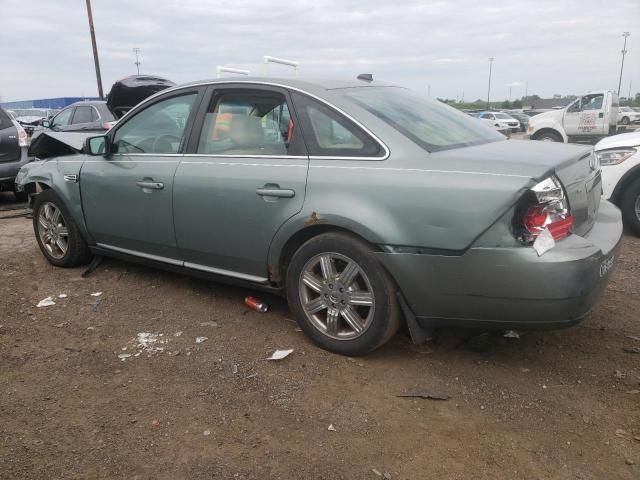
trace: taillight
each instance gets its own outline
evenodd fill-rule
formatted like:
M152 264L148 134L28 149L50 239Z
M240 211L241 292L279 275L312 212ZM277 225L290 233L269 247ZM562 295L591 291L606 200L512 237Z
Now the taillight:
M24 129L17 121L13 120L12 122L16 128L17 129L19 145L21 147L25 147L29 146L29 142L27 133Z
M571 232L574 220L570 213L568 202L565 196L563 188L560 182L555 176L551 176L533 187L526 193L516 209L516 215L514 219L514 230L519 240L528 244L534 241L544 230L548 230L554 240L560 240L568 236Z
M117 122L103 122L102 127L107 130L108 130L113 127L116 123Z

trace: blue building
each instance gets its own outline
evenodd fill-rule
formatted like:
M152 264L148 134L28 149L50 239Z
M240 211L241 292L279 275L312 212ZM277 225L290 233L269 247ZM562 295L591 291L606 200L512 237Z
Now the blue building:
M6 102L1 103L0 106L5 109L26 109L30 108L51 109L61 109L76 102L86 100L99 100L99 97L61 97L57 98L54 98Z

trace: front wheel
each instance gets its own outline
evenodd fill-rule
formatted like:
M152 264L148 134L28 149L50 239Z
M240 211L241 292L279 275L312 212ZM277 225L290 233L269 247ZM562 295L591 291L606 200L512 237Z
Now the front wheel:
M640 236L640 178L638 178L627 186L621 197L620 206L624 222L636 235Z
M562 137L558 134L554 132L547 131L540 134L535 137L535 140L541 141L554 142L562 142Z
M626 126L628 126L630 123L630 119L627 117L623 117L621 123Z
M342 233L330 233L317 236L304 243L293 255L287 271L286 287L289 304L302 330L319 346L332 352L352 356L364 355L385 343L395 334L400 324L400 315L394 283L375 257L370 246L363 241Z
M45 257L51 264L61 267L74 267L89 262L91 255L88 246L80 231L60 197L52 190L48 189L43 191L35 197L33 212L33 222L34 230L38 244Z

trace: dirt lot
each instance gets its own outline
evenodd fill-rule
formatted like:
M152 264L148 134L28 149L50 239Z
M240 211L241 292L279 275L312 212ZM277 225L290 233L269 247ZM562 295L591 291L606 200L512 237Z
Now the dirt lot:
M561 331L523 333L520 339L493 338L470 348L471 331L443 330L427 347L413 347L402 333L384 348L364 358L352 359L330 354L313 347L297 329L283 300L261 295L272 307L267 315L246 310L242 300L250 292L116 261L106 261L91 277L81 279L82 269L60 270L47 264L37 248L29 218L0 219L0 479L116 478L199 479L223 478L336 479L640 479L640 355L624 351L640 347L640 239L626 235L617 271L599 306L580 326ZM418 386L449 394L447 401L400 398L396 396ZM276 363L263 360L276 348L294 348L292 355ZM139 345L137 335L146 332L159 335L155 344ZM36 309L38 301L53 295L56 305ZM8 206L12 196L0 193L0 206ZM197 344L196 337L209 337Z

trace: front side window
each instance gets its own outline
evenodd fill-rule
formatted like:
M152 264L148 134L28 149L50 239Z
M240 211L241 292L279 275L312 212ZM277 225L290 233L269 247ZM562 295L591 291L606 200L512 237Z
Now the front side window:
M73 107L61 111L53 120L51 126L54 127L67 126L70 122L71 116L74 110Z
M197 153L201 154L242 155L289 155L293 138L294 124L284 95L276 92L256 91L231 91L215 94L206 113L198 144Z
M380 156L381 146L359 127L338 112L324 104L302 94L294 93L294 101L303 125L305 141L310 155L319 156L373 157Z
M162 100L146 108L129 119L117 130L113 139L113 153L137 153L170 154L178 153L183 142L186 124L192 109L197 93L191 93Z
M506 140L504 136L486 125L451 107L439 102L426 99L418 96L405 89L396 87L368 87L364 88L356 88L345 91L345 96L378 117L392 127L427 151L436 151Z
M582 98L582 111L589 110L601 110L603 103L603 94L595 94L593 95L588 95Z
M73 119L72 124L76 124L89 123L92 121L92 107L88 106L78 106L75 111Z

